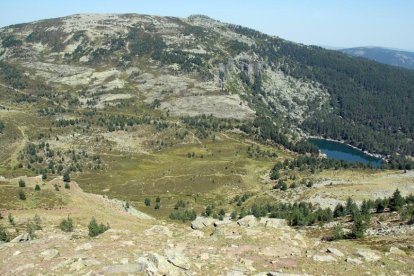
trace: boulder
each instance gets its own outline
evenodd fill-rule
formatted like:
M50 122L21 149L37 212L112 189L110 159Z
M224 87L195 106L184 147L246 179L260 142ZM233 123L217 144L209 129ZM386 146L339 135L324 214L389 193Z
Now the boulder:
M18 236L9 242L13 243L26 242L32 240L32 238L29 233L25 232L27 233L24 233Z
M49 249L44 251L40 254L43 259L44 260L48 261L58 256L59 256L59 251L55 249Z
M223 220L215 220L213 224L216 228L217 227L221 225L229 224L233 222L229 217L225 217Z
M381 258L378 253L372 250L366 249L359 249L358 251L357 249L356 255L362 258L364 261L373 262L380 260Z
M393 246L392 246L389 251L390 254L399 255L401 256L406 255L406 252L405 252L397 247Z
M239 226L248 227L254 227L258 225L258 222L256 218L252 215L250 215L243 217L244 218L238 220L237 223Z
M144 271L144 266L143 266L139 264L123 264L119 265L115 265L109 266L103 268L103 273L106 274L130 274L134 273L132 274L140 273Z
M203 229L205 227L209 227L207 226L213 225L216 220L212 218L206 217L205 217L199 216L201 217L197 217L193 222L192 220L191 227L192 229L197 230Z
M336 260L333 256L329 255L314 255L313 258L314 261L321 262L335 262Z
M278 228L284 228L288 226L287 222L285 219L269 218L261 218L259 222L261 224L265 226L265 227Z
M356 265L358 265L362 264L362 261L356 258L352 258L348 257L345 261L348 263Z
M343 257L344 255L342 252L335 248L329 247L327 250L327 252L335 255L339 257Z
M172 249L170 249L165 251L168 262L179 268L186 270L189 270L191 266L190 265L190 261L184 254L179 251Z
M145 235L149 236L156 235L164 236L168 237L172 237L173 233L168 227L161 225L156 225L146 230L145 231Z

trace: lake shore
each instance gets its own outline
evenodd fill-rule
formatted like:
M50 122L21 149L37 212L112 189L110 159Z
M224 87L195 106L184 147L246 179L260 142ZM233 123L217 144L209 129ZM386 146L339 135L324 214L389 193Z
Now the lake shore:
M337 140L329 138L325 138L320 136L315 136L309 135L308 134L307 139L316 139L323 140L340 143L344 145L348 146L354 149L358 150L367 155L372 157L380 159L385 162L387 162L387 160L386 156L379 154L372 153L365 150L365 151L355 146L351 145L347 143L343 140Z

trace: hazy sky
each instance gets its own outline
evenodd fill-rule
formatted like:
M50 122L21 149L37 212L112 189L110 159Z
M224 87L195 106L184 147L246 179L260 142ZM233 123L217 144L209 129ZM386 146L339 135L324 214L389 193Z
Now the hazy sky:
M192 14L204 14L216 19L249 27L290 40L307 44L340 47L367 46L379 46L405 49L414 51L414 0L262 0L128 0L0 0L0 26L80 13L135 13L186 17Z

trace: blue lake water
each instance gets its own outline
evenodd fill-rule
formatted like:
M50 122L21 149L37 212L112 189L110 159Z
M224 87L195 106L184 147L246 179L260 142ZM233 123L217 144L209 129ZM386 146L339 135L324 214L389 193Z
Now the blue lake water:
M327 158L331 159L348 161L349 162L360 162L366 164L370 164L375 167L380 167L383 161L380 159L366 154L362 151L354 148L345 144L333 141L322 139L310 138L309 142L315 145L319 148L322 153L326 154Z

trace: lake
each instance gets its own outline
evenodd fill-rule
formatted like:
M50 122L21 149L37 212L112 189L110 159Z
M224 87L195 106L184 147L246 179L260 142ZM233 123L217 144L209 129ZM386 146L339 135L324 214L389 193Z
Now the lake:
M382 163L381 159L369 155L360 150L354 148L345 144L338 142L323 139L311 138L307 141L317 146L322 153L326 154L327 158L337 160L342 160L350 162L360 162L366 164L370 164L374 167L380 167Z

